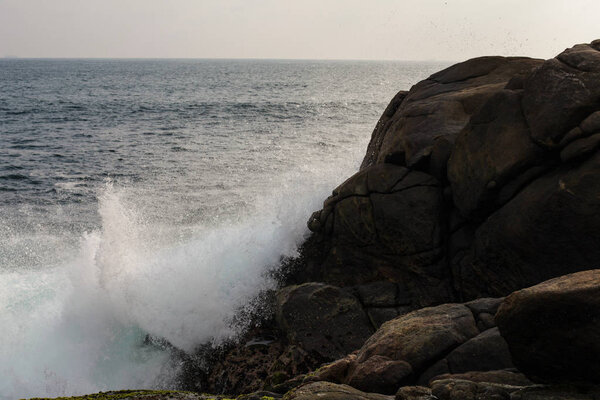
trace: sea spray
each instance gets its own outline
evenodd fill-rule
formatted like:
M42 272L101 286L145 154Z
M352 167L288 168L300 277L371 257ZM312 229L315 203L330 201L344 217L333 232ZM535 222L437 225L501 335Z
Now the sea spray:
M221 60L1 60L0 92L2 131L0 150L0 398L71 395L110 389L174 386L179 366L169 347L151 345L167 341L186 352L207 341L214 344L235 336L245 327L239 324L236 309L252 306L255 294L274 285L268 272L277 267L280 258L294 253L306 232L306 220L335 186L355 171L380 113L397 90L405 88L442 68L437 64L360 62ZM103 182L112 176L114 184Z
M61 265L43 270L20 270L0 275L0 285L12 288L12 295L3 290L2 304L11 305L0 314L1 333L5 339L1 344L0 362L5 379L0 384L2 398L69 395L121 388L170 388L176 386L179 367L168 347L162 348L145 344L146 335L164 339L176 348L189 352L207 341L216 344L236 337L244 328L244 324L234 323L237 311L248 305L260 291L276 287L269 271L277 266L282 257L293 256L306 233L305 220L330 190L333 182L341 178L343 172L319 164L278 177L271 192L252 199L252 212L223 218L219 222L196 226L182 238L173 239L173 230L153 224L137 212L132 188L127 188L108 182L97 197L102 228L82 235L77 256Z

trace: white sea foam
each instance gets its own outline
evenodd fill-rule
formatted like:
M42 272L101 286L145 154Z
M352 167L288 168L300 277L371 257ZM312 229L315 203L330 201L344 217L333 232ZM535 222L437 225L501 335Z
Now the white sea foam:
M328 163L316 164L271 181L272 192L251 199L252 206L215 224L198 225L182 238L173 238L176 228L165 229L144 219L137 210L134 189L120 188L108 183L99 196L100 229L82 236L76 256L66 256L64 262L50 268L14 269L0 274L0 398L71 395L110 389L172 387L178 371L167 350L142 345L146 333L165 339L177 347L188 352L206 341L217 342L235 336L240 328L231 322L238 310L246 305L260 290L275 287L267 272L279 263L280 257L293 255L306 232L305 221L328 193L356 164L346 160L333 167Z

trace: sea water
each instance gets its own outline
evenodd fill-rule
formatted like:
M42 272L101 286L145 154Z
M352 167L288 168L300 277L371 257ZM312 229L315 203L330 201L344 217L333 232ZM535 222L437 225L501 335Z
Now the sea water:
M269 272L277 267L282 257L292 256L307 233L306 220L333 188L357 170L377 120L392 96L445 66L431 63L251 60L0 60L0 399L40 396L61 396L128 388L176 388L179 368L168 347L149 346L145 340L147 335L164 340L187 353L204 343L216 344L238 335L245 325L232 321L263 290L277 287Z

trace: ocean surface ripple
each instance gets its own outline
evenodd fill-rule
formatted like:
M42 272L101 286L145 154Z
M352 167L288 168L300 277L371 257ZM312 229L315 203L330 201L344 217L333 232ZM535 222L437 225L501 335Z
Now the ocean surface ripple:
M0 60L0 345L0 399L40 396L61 396L128 388L176 388L178 367L167 349L146 345L147 333L188 352L205 342L217 343L236 336L242 327L232 323L237 312L262 290L276 287L267 272L277 267L280 257L293 255L306 234L305 221L334 187L357 169L378 117L397 90L406 88L445 66L433 63L227 60Z

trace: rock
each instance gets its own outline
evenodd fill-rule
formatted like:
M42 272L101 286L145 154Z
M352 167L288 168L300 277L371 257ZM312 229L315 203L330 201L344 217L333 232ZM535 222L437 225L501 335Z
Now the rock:
M477 322L477 326L480 331L484 331L492 328L496 326L495 322L495 318L493 314L486 313L482 313L478 315L477 316L476 320Z
M393 400L395 396L388 396L372 393L366 393L346 385L341 385L328 382L314 382L299 387L289 392L284 396L284 400L313 400L317 398L323 400Z
M503 369L514 367L512 363L507 344L500 334L498 328L493 328L483 332L477 336L469 340L455 349L446 357L450 371L454 373L458 373L472 371L483 371Z
M600 270L590 270L553 279L532 287L515 292L506 298L498 311L496 318L502 336L506 339L515 365L533 381L547 383L586 381L600 384L600 295Z
M283 396L280 394L267 391L257 391L259 392L249 393L251 394L246 394L236 397L236 400L264 400L279 399Z
M427 383L438 375L445 373L450 373L455 374L473 371L488 371L505 369L514 367L506 342L500 335L498 328L492 328L467 341L453 350L445 357L429 368L419 379L419 383Z
M495 315L504 298L479 298L475 300L467 302L464 305L468 307L472 311L475 316L477 316L483 313L488 314Z
M543 150L531 140L528 126L521 109L522 94L520 91L502 90L489 99L478 113L474 115L458 137L448 164L448 179L451 183L454 203L463 216L469 217L489 213L489 209L497 206L497 195L504 185L508 184L513 178L541 161Z
M305 374L301 374L296 376L281 383L274 385L269 385L265 384L265 388L275 393L284 394L293 389L299 386L305 382L307 375ZM265 399L260 399L263 400Z
M90 399L107 400L182 400L227 400L226 396L203 394L181 391L155 390L121 390L119 391L112 391L104 392L88 395L69 397L70 400L86 400ZM62 397L59 399L66 399L68 398Z
M384 308L370 308L366 309L367 313L372 324L377 329L384 323L392 319L393 319L401 314L398 308L392 307L388 307ZM407 311L402 313L403 314L409 311Z
M581 122L580 127L581 131L587 134L591 134L593 133L600 132L600 111L595 111L586 118Z
M360 347L363 343L372 333L373 329L368 318L356 297L336 287L318 283L307 283L302 285L286 287L277 293L277 307L276 311L278 324L285 333L290 342L298 345L307 352L324 361L331 361L342 357Z
M398 285L388 281L380 281L358 286L357 291L362 304L367 307L393 307L400 304L409 304L411 299L405 299L399 300L398 298L399 294Z
M304 380L308 382L315 381L326 381L340 384L345 382L350 368L356 359L356 354L353 353L343 358L322 366Z
M412 373L412 366L403 360L393 360L385 356L375 355L361 363L356 363L352 369L347 379L347 383L351 386L367 392L374 392L386 394L393 394L397 392L398 387L404 383L408 383Z
M515 371L517 370L496 370L494 371L473 371L456 374L445 374L434 377L430 382L437 380L465 380L473 382L482 382L502 384L514 386L530 386L534 384L521 373Z
M435 74L414 86L408 93L394 99L394 107L388 107L389 111L394 110L393 114L386 112L378 124L373 134L361 167L362 170L374 164L389 163L415 168L427 162L434 149L435 142L442 139L451 144L457 135L486 100L502 89L514 75L525 75L541 64L543 60L534 60L526 58L480 57L457 64Z
M437 360L451 349L465 342L479 333L472 314L466 306L458 304L447 304L439 306L421 309L384 323L379 330L368 339L358 353L356 362L360 365L376 355L388 357L393 360L401 360L409 363L415 373L419 373L429 364Z
M600 257L600 179L600 153L596 154L576 165L563 165L533 181L503 207L494 213L477 229L472 247L466 255L453 266L457 288L465 297L502 296L524 287L530 286L551 278L565 274L595 267Z
M436 400L432 395L430 388L419 386L405 386L398 389L394 400Z
M554 59L546 61L526 79L524 84L523 107L524 114L530 128L532 139L543 146L550 147L556 147L564 135L579 124L590 112L600 110L600 100L597 95L600 91L600 52L591 45L582 44L566 50Z
M333 195L324 202L324 208L319 213L319 219L331 220L332 231L317 230L323 241L328 243L329 249L321 263L319 280L340 286L361 285L375 281L403 282L402 291L396 294L396 301L405 304L426 305L448 301L451 296L451 290L447 282L448 272L443 264L442 231L441 219L442 213L442 194L438 181L430 175L395 165L382 164L368 167L354 175L333 191ZM391 305L391 292L386 292L388 297L376 300L366 292L373 289L363 288L362 295L369 296L366 305ZM311 227L322 225L308 221Z
M583 138L574 141L568 144L560 153L560 157L563 162L567 162L572 160L589 154L595 151L600 145L600 133L596 133L596 134Z
M519 386L515 386L491 383L475 382L465 380L451 379L434 381L431 385L432 393L438 400L511 400L511 393L523 388Z
M511 395L511 400L600 400L600 388L596 386L585 386L554 385L550 386L535 386L522 389L515 392Z

